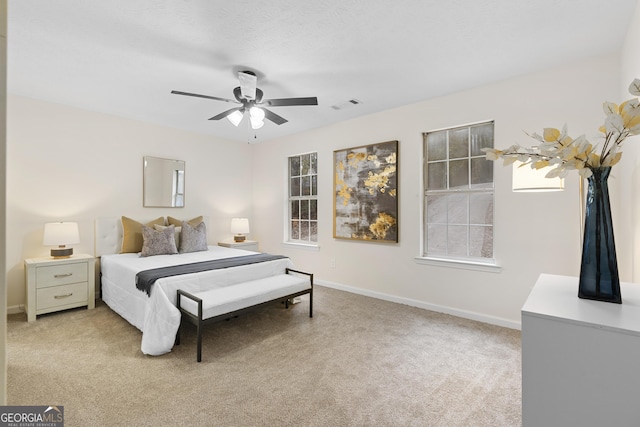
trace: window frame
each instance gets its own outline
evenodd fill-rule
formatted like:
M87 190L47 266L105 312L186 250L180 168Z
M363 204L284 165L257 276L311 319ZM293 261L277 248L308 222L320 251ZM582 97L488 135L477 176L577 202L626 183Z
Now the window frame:
M422 162L422 182L421 225L422 230L420 242L420 256L416 256L416 261L421 264L497 272L500 268L496 261L495 232L496 228L495 217L495 174L492 174L492 180L490 186L473 188L471 181L471 160L480 156L472 154L471 147L472 141L468 137L467 141L469 150L465 157L450 157L449 146L449 132L466 128L469 137L472 127L491 124L493 128L492 146L495 146L495 120L485 120L472 123L427 131L422 133L423 137L422 144L423 151ZM444 195L461 194L491 194L493 208L491 214L492 252L490 257L481 257L469 255L470 242L469 238L470 232L470 227L474 225L471 221L470 211L471 205L467 204L466 232L467 236L467 255L452 255L444 253L428 253L428 228L430 223L428 219L428 197L440 194ZM428 183L429 166L427 134L447 131L446 152L445 160L448 175L450 161L463 158L469 160L468 171L469 182L464 188L449 188L449 178L446 179L446 189L429 190ZM451 224L448 217L445 224ZM492 167L494 162L490 162Z
M287 156L286 161L287 172L286 173L286 199L284 237L284 243L288 245L307 247L317 247L319 234L318 229L319 225L318 204L318 187L319 181L318 160L319 156L317 151L304 152L306 153L295 154ZM292 205L292 201L315 201L316 205L315 210L316 215L314 219L305 219L311 227L311 223L316 223L315 241L310 239L313 235L310 227L308 232L309 239L293 239L293 232L292 224L293 220ZM301 169L299 175L291 175L292 165L292 159L298 158L302 166L302 157L311 155L315 156L315 173L303 174ZM292 177L310 177L310 193L312 193L315 187L315 194L291 196L291 183ZM299 210L298 219L301 220L302 213ZM313 185L313 177L315 177L315 185Z

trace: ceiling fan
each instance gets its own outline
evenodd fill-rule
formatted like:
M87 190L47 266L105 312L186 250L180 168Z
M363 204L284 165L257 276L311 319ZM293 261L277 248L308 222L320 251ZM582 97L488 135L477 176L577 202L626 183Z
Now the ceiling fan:
M225 111L210 118L209 120L219 120L226 117L237 127L248 111L251 125L253 129L260 129L264 124L265 118L278 125L286 123L286 119L265 108L265 106L273 107L284 106L318 105L317 98L313 97L270 99L263 99L263 92L257 86L257 77L254 72L248 71L239 71L238 75L240 86L234 88L233 92L235 100L206 95L192 93L172 90L171 93L181 95L197 97L233 103L242 105Z

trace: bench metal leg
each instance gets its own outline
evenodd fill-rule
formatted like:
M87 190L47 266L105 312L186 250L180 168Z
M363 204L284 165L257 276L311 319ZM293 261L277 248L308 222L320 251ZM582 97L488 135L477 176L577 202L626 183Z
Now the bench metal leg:
M176 333L175 341L175 345L180 345L180 335L182 324L182 315L181 313L180 320L180 321L178 329ZM177 306L180 311L181 303L181 295L179 291L177 294Z
M178 345L180 345L180 334L182 326L182 318L181 318L179 326L176 334L175 343L176 347Z
M201 321L199 321L197 327L197 362L201 362L202 344L202 328Z

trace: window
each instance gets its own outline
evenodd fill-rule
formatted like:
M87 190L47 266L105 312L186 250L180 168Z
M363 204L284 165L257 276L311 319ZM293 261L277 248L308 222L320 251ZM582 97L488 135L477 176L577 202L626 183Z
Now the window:
M179 207L184 206L184 170L174 170L173 176L173 187L172 191L174 200L173 201L173 207Z
M448 258L462 260L487 262L493 258L493 213L494 197L493 162L485 159L485 153L480 149L493 147L494 133L494 122L487 122L424 133L424 176L425 190L424 229L425 235L423 252L425 257Z
M289 189L288 206L288 212L289 234L288 241L298 243L316 243L318 234L317 207L317 153L311 153L294 156L288 158L289 172L289 176L288 185Z

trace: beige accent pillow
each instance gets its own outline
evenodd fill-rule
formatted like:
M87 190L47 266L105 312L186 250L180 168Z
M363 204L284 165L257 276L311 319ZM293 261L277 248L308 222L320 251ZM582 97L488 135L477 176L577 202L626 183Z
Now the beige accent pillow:
M142 228L143 224L128 217L122 216L123 236L122 246L120 253L136 253L141 252L143 244ZM144 225L151 227L157 224L160 225L164 225L164 217L160 217Z
M196 227L198 225L203 222L204 218L203 216L199 216L187 221L192 227ZM178 227L182 226L182 220L179 220L168 215L167 220L169 225L175 225L173 226Z

